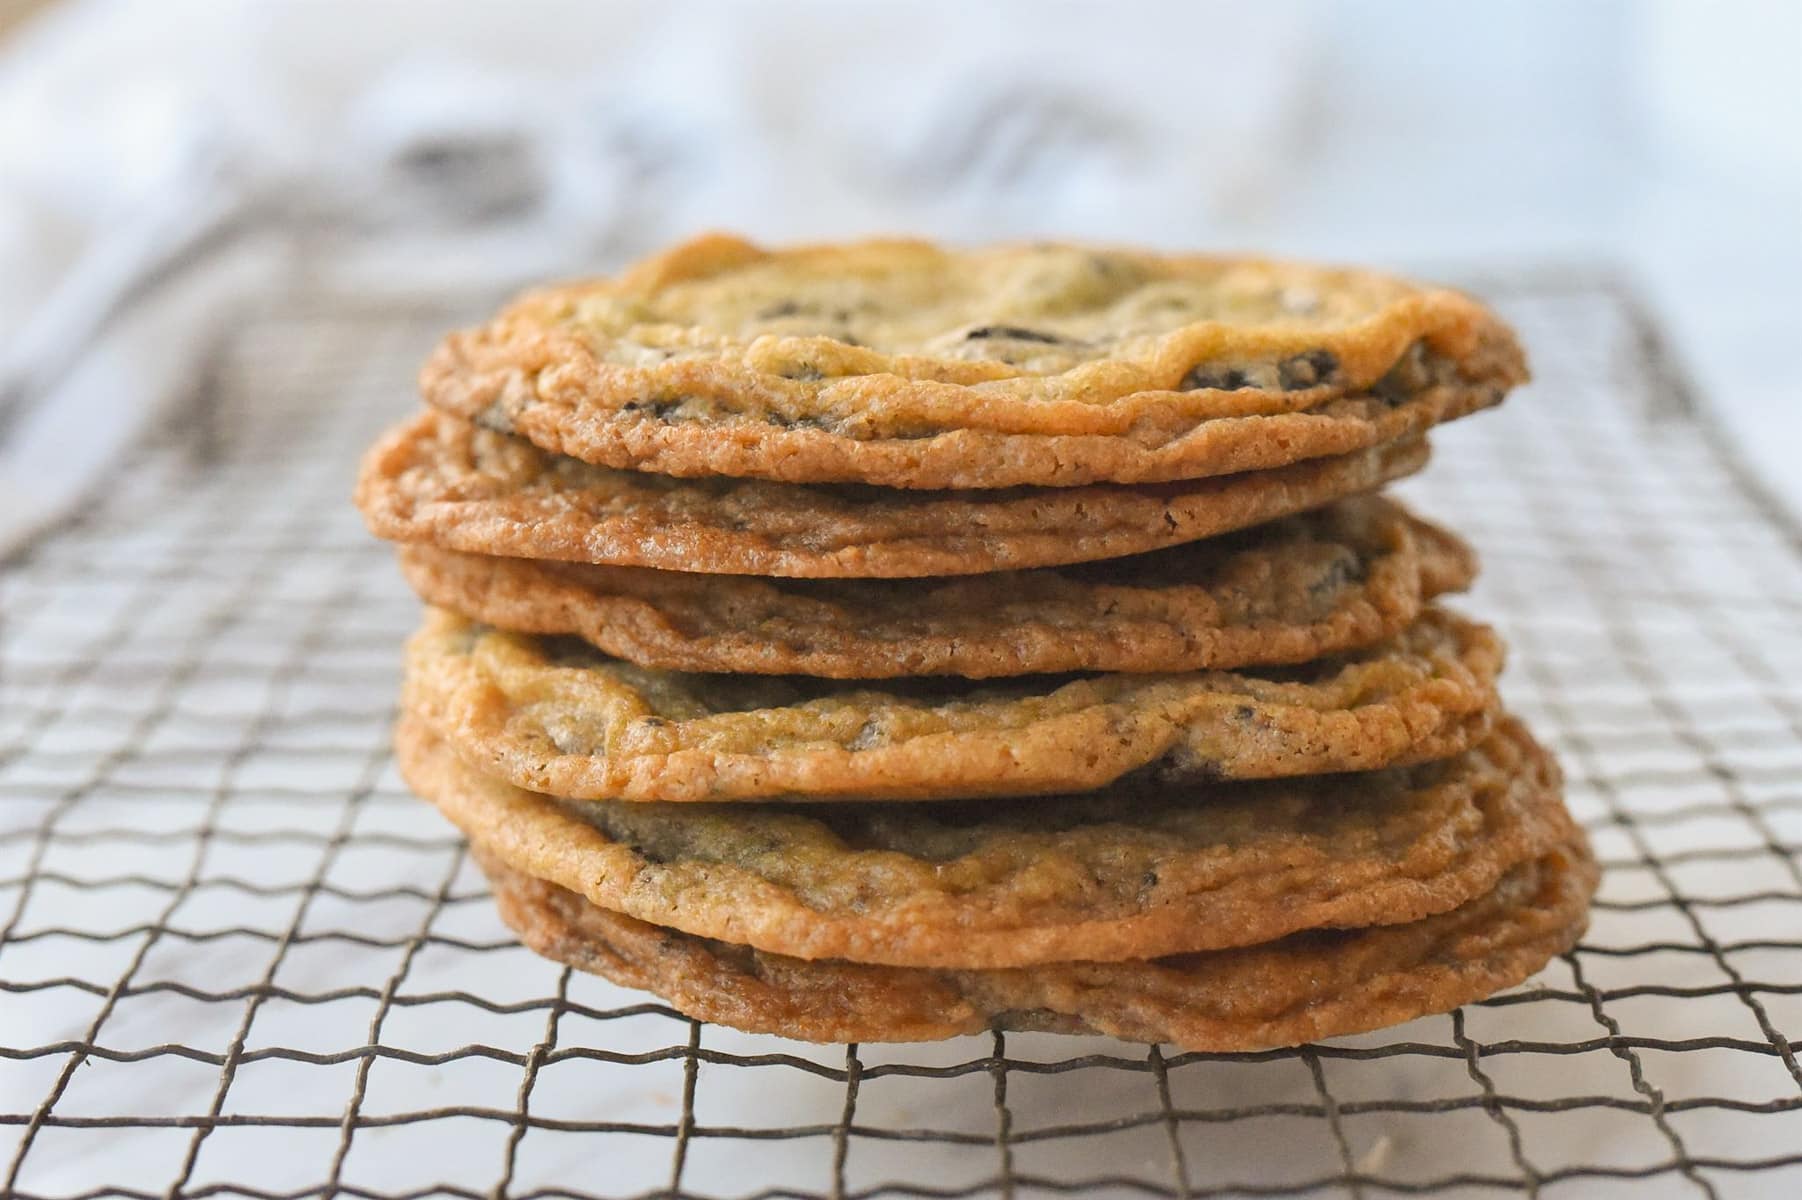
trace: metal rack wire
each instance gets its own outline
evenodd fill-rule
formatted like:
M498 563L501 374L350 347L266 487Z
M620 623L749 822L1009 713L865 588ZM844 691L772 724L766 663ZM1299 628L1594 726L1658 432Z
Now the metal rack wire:
M192 408L140 454L83 517L0 575L0 1169L11 1196L862 1196L1319 1194L1800 1195L1802 1184L1802 538L1710 439L1646 314L1604 279L1493 281L1535 353L1540 382L1501 412L1443 431L1434 468L1403 492L1477 542L1488 567L1470 607L1501 624L1513 647L1509 699L1564 756L1575 807L1610 867L1588 938L1532 985L1452 1014L1330 1044L1256 1055L1179 1054L1099 1040L1001 1034L924 1046L815 1047L696 1025L654 1002L533 958L504 933L457 838L397 784L385 748L399 646L416 608L346 502L354 457L373 431L409 406L411 370L436 333L462 313L296 296L255 317L198 369Z

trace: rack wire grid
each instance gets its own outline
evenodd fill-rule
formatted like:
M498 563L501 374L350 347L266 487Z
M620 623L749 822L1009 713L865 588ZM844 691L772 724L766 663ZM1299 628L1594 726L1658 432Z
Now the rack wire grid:
M475 1197L1463 1194L1795 1196L1802 1188L1802 930L1802 537L1711 436L1645 309L1604 277L1580 274L1486 284L1533 349L1539 380L1502 409L1440 432L1434 466L1400 490L1478 544L1487 569L1465 607L1499 623L1513 646L1507 699L1563 757L1572 803L1608 867L1588 936L1529 985L1445 1016L1315 1046L1257 1054L1196 1054L1090 1038L1003 1034L924 1045L813 1046L696 1024L649 998L537 959L507 936L458 837L398 784L387 751L400 645L417 607L347 502L355 458L377 429L409 408L413 367L439 331L468 312L296 293L250 316L198 365L192 401L74 522L5 570L0 738L0 1143L7 1196Z

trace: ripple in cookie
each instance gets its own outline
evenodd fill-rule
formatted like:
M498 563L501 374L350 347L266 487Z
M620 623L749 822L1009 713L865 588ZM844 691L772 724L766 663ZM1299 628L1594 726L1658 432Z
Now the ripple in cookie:
M1255 944L1307 929L1410 922L1455 908L1493 888L1507 871L1573 838L1555 761L1508 718L1484 744L1455 758L1412 768L1261 783L1109 790L1054 798L883 805L674 805L565 801L513 787L470 766L415 717L400 724L395 744L403 777L478 845L513 869L579 893L590 902L655 925L797 958L831 958L898 966L986 968L1078 961L1120 961Z
M1460 539L1381 498L1367 495L1237 533L1105 563L929 580L784 580L575 564L460 553L418 543L400 548L402 571L424 601L510 632L578 636L609 655L655 669L873 679L933 675L985 678L1069 671L1167 672L1296 663L1365 646L1401 631L1434 596L1468 587L1476 572L1476 557Z
M421 370L421 393L438 408L594 464L672 474L934 489L1156 482L1259 470L1370 447L1495 404L1527 375L1524 357L1509 327L1470 297L1364 270L1051 244L956 250L903 240L770 251L718 234L676 247L616 277L545 288L526 295L485 325L449 336Z
M427 411L381 437L364 458L355 498L371 530L385 539L471 553L696 572L806 578L902 578L972 574L1092 561L1142 553L1236 530L1373 490L1426 465L1428 447L1417 437L1388 442L1358 452L1266 470L1179 483L939 492L848 486L809 486L727 478L687 479L600 467L542 451L524 440L476 428L461 419Z
M490 879L502 919L537 953L628 987L651 991L688 1016L745 1030L816 1042L895 1042L934 1040L991 1029L1107 1034L1130 1041L1172 1044L1186 1051L1235 1052L1290 1046L1384 1027L1459 1007L1521 982L1575 944L1585 927L1598 872L1583 839L1574 837L1543 856L1510 869L1492 890L1443 913L1412 922L1359 929L1302 932L1260 945L1140 961L1053 964L992 970L937 970L795 959L665 929L593 905L574 892L523 874L477 846L476 857Z
M795 676L699 675L647 669L602 655L582 641L501 632L434 608L407 647L404 704L472 763L518 786L573 799L686 802L765 799L862 802L1030 795L1092 789L1123 780L1254 779L1376 769L1451 756L1482 740L1497 709L1502 646L1492 629L1431 607L1420 619L1389 640L1350 654L1294 666L1171 674L1039 675L980 683L949 679L835 681Z

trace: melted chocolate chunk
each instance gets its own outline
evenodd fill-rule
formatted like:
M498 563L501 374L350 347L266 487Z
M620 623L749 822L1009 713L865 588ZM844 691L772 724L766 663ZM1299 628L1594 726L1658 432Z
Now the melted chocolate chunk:
M1244 370L1239 368L1221 368L1206 364L1199 364L1185 375L1179 386L1179 390L1238 390L1253 386L1252 380Z
M965 340L1002 339L1050 344L1059 344L1064 340L1056 335L1018 326L1000 325L989 325L974 328L965 335Z
M1375 396L1391 407L1398 405L1435 383L1435 373L1424 343L1414 342L1380 380L1371 389Z
M769 424L783 429L808 429L831 430L835 428L835 423L828 417L815 414L796 416L775 412L765 414L764 420Z
M1338 368L1338 357L1328 350L1315 350L1296 355L1279 364L1279 379L1284 390L1300 390L1315 386L1329 381Z

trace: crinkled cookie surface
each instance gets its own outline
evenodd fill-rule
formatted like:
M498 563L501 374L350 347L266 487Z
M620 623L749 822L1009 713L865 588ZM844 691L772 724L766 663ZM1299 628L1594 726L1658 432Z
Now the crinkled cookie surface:
M1494 404L1527 376L1524 357L1508 326L1467 296L1362 270L1044 244L956 250L902 240L770 251L718 234L681 245L615 278L543 289L525 296L485 326L449 336L421 372L422 394L437 407L591 463L682 476L721 475L806 483L847 482L930 489L1166 481L1262 469L1369 447Z
M425 412L387 433L365 456L355 498L372 531L385 539L471 553L695 572L810 578L900 578L973 574L1116 558L1185 543L1322 506L1418 471L1427 460L1427 445L1416 437L1274 469L1178 483L915 493L857 486L809 486L727 478L686 479L600 467L546 452L521 439L478 429L458 418Z
M1494 888L1504 873L1574 838L1555 762L1515 722L1505 719L1486 743L1456 758L1412 768L1261 783L1102 791L1056 798L884 805L673 805L563 801L513 787L471 768L416 718L406 718L397 732L397 753L405 779L485 851L513 869L579 893L598 906L670 929L798 958L837 958L901 966L983 968L1077 961L1116 961L1256 944L1305 929L1409 922L1454 908Z
M1069 671L1179 671L1297 663L1367 645L1404 629L1433 597L1468 587L1476 572L1475 556L1458 538L1379 497L1360 497L1253 529L1131 558L1092 564L936 580L796 581L562 563L459 553L421 544L401 548L402 571L424 601L517 633L578 636L615 658L662 670L807 675L837 679L945 675L980 678Z
M856 801L957 799L1082 791L1132 777L1165 781L1268 778L1375 769L1451 756L1482 740L1499 705L1494 682L1503 662L1501 644L1491 629L1435 608L1390 640L1345 656L1295 666L1236 672L1031 676L976 686L957 680L835 681L783 676L697 675L647 669L601 655L583 642L501 632L434 608L408 646L404 704L466 759L516 786L574 799L684 802L763 799Z
M1388 1026L1457 1007L1521 982L1574 945L1585 927L1597 870L1580 838L1505 874L1494 889L1447 912L1400 925L1294 934L1269 944L1144 961L1057 964L998 970L936 970L788 958L663 929L590 904L577 894L520 873L478 850L504 919L530 948L547 957L665 998L684 1015L745 1030L819 1042L932 1041L991 1028L1105 1034L1132 1041L1173 1044L1187 1051L1234 1052L1289 1046Z

